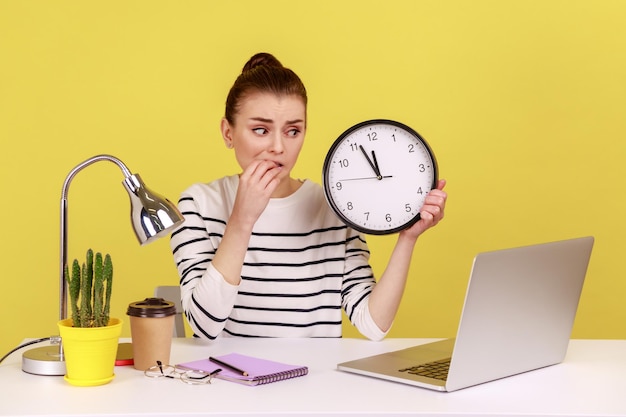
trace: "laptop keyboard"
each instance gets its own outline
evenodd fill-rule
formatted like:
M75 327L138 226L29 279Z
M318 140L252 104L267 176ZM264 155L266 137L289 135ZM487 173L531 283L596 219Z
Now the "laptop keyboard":
M401 369L398 371L427 377L445 381L447 378L450 362L451 358L435 361L407 368Z

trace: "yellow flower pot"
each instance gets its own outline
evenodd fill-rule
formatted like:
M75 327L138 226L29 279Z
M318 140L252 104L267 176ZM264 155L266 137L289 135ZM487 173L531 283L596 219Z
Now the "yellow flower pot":
M122 328L122 320L115 318L111 318L107 327L81 328L72 327L73 322L70 318L58 322L59 330L62 341L66 365L66 371L65 380L76 386L94 386L106 384L114 378L114 368L117 349Z

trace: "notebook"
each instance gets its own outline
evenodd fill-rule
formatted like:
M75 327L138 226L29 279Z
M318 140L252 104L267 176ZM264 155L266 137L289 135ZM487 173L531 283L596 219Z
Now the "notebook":
M453 338L337 364L340 370L441 391L453 391L563 362L565 356L594 241L593 236L509 249L480 253L474 259L457 334ZM429 372L430 365L441 369Z
M215 377L221 379L252 386L266 384L302 376L308 374L308 367L283 363L236 353L231 353L226 355L216 356L215 358L246 372L249 375L245 376L224 366L211 362L208 358L179 364L178 366L183 368L195 370L200 370L211 373L217 369L223 369Z

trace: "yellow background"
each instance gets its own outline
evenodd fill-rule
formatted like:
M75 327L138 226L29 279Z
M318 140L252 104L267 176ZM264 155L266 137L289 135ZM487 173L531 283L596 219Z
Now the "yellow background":
M270 51L300 75L309 90L309 129L296 176L320 181L323 158L334 139L354 123L373 118L390 118L406 123L422 134L434 149L449 196L446 220L419 240L407 288L391 337L445 337L455 333L472 259L476 252L594 234L596 242L573 334L577 338L626 338L625 289L626 215L626 1L424 1L318 0L306 3L291 0L189 1L0 1L0 77L1 203L0 354L27 338L57 334L58 294L59 199L64 178L75 165L96 154L109 153L121 159L155 190L176 201L181 191L194 182L207 181L238 171L232 153L222 145L219 124L227 91L247 59L257 51ZM115 270L113 315L124 318L127 304L151 295L155 285L178 283L167 239L140 248L128 221L129 206L118 167L102 161L78 174L69 192L69 258L82 258L87 247L112 254ZM374 269L381 274L395 237L369 237ZM130 333L127 319L122 335Z

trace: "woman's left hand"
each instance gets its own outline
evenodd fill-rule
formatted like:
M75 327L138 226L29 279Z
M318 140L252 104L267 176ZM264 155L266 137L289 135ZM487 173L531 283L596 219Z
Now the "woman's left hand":
M400 232L400 233L411 237L416 238L428 229L436 225L443 219L447 197L447 193L443 189L446 184L446 180L442 179L438 181L437 188L430 191L426 198L423 206L420 212L420 220L410 227Z

